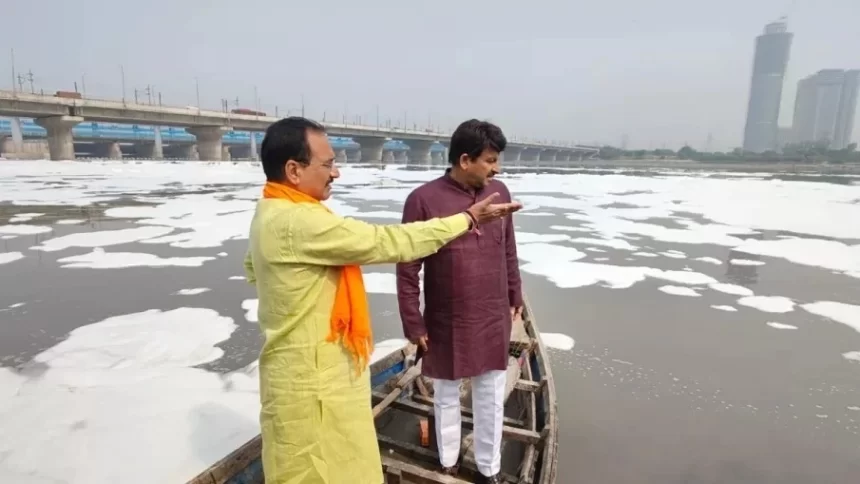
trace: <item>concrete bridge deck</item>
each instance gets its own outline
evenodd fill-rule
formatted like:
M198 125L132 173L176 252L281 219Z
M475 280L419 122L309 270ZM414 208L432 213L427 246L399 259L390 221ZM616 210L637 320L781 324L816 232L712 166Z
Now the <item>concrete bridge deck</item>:
M34 122L46 130L51 160L74 159L74 128L84 121L157 126L182 127L195 138L200 158L215 161L222 160L225 134L233 131L261 132L280 118L241 114L195 108L162 106L86 98L78 99L0 90L0 116L35 118ZM410 160L417 164L430 164L432 146L437 143L448 144L450 133L334 123L323 123L331 136L350 138L358 144L363 162L383 162L384 145L391 140L398 140L409 146ZM563 145L549 143L523 142L512 140L506 153L506 158L553 161L597 153L597 148L571 144ZM163 140L156 128L154 158L161 157L161 144ZM249 136L249 141L256 152L256 137Z

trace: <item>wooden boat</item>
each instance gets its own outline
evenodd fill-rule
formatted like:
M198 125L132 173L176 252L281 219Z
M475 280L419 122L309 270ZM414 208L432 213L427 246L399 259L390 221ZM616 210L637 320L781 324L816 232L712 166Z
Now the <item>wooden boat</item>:
M408 345L371 364L372 400L373 410L386 482L391 484L410 483L440 483L453 484L473 482L477 470L472 453L472 430L473 424L468 380L461 387L463 439L459 477L440 475L433 423L432 383L420 374L421 362L415 362L415 346ZM552 484L556 482L558 425L554 382L547 355L530 304L526 299L523 319L515 322L511 338L502 447L502 477L505 482L531 484ZM187 484L263 484L264 480L261 459L262 438L257 436L191 480Z

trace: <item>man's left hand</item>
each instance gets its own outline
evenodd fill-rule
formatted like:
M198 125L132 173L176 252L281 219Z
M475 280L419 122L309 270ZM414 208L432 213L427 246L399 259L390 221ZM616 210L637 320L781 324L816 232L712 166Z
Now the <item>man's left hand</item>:
M510 309L512 322L522 318L523 308L523 306L518 306L516 307L511 307Z

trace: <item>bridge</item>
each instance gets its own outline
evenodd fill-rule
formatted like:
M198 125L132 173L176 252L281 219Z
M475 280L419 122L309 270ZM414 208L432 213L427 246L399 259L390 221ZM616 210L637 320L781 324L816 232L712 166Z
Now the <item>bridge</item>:
M184 128L167 126L161 127L110 123L89 122L85 121L72 127L72 132L76 154L110 156L114 144L119 145L119 151L124 155L147 157L147 148L151 148L159 135L163 145L163 155L171 152L176 155L189 154L196 143L196 137ZM222 152L230 154L232 159L253 158L250 148L253 136L255 145L261 145L264 134L262 132L228 131L222 135ZM47 139L47 130L33 119L25 118L17 118L17 127L23 140L41 141ZM383 161L405 161L409 146L398 140L388 140L383 146ZM0 152L15 153L15 148L11 143L15 130L13 126L16 122L13 118L0 118L0 141L5 139L8 146L5 150L0 144ZM350 138L330 136L330 142L336 151L356 155L361 146ZM445 150L444 145L436 143L430 147L432 161L440 161ZM42 143L39 147L46 149L48 144Z
M120 125L132 125L126 136L153 136L133 140L144 144L144 156L156 159L162 158L166 134L168 144L196 146L197 158L204 160L219 161L229 155L229 144L245 144L245 138L254 158L264 130L279 118L185 107L156 106L119 101L61 97L0 90L0 116L31 119L34 124L44 130L51 160L72 160L75 156L75 134L108 143L108 157L121 157ZM395 146L405 146L409 164L428 165L434 162L433 152L444 153L450 138L450 133L334 123L323 123L331 137L338 139L347 138L358 145L359 161L366 163L386 162L386 145L392 153ZM590 157L599 150L594 147L571 144L530 142L511 139L504 155L505 161L552 162ZM346 158L346 146L340 146L339 157ZM25 123L21 123L22 138Z

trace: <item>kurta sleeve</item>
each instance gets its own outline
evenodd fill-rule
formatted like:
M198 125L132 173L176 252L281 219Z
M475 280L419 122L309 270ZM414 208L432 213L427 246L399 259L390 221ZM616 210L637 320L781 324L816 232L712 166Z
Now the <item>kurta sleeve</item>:
M427 330L420 309L420 286L419 273L424 259L418 259L414 261L397 264L396 269L397 293L399 310L404 334L407 339L413 340L427 334ZM427 214L423 200L413 191L406 199L403 209L402 222L407 223L426 220Z
M256 284L256 278L254 270L253 263L251 257L251 252L249 249L246 253L243 263L246 277L248 283L252 284Z
M521 283L521 277L518 265L518 260L513 215L508 215L505 220L506 224L505 243L506 241L506 259L508 286L508 296L510 307L519 307L523 305L523 301Z
M446 244L468 230L469 220L467 215L461 214L408 224L394 225L376 225L350 218L344 218L330 212L320 205L308 204L293 211L287 226L287 238L282 256L282 262L334 266L391 263L415 260L433 254Z

